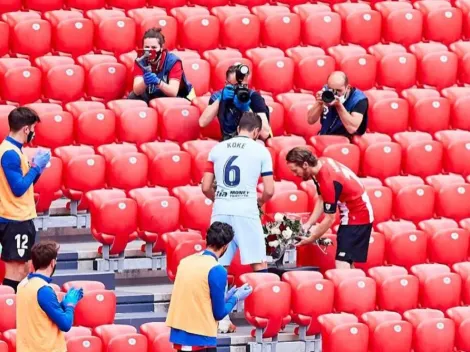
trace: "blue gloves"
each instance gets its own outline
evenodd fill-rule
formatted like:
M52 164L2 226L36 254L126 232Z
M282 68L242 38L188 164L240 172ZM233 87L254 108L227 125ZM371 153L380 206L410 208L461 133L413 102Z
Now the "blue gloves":
M234 104L237 109L243 112L246 112L250 110L250 106L251 100L250 98L246 103L243 103L239 101L237 96L235 96L234 100Z
M234 295L237 299L237 302L242 301L243 301L252 293L253 289L247 282L246 284L245 284L239 288L237 290Z
M144 80L144 83L148 86L156 85L157 86L159 85L161 81L157 76L155 73L150 72L146 72L143 76Z
M232 100L234 99L235 93L234 87L231 85L227 85L222 91L222 99L223 101Z
M236 293L237 289L236 285L235 287L234 285L231 289L226 292L225 297L225 302L226 302Z
M39 167L41 169L40 170L41 175L47 165L51 158L51 154L48 150L40 149L35 155L32 160L32 164Z
M83 288L78 289L72 288L67 292L62 302L64 307L70 307L75 308L78 303L83 297Z

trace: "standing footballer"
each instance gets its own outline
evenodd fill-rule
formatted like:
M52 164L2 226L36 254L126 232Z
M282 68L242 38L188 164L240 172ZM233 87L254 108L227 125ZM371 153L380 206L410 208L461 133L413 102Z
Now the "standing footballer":
M304 230L310 233L310 237L303 237L298 246L305 245L317 241L333 225L337 208L339 207L341 219L337 235L336 269L353 268L355 262L363 263L367 261L369 242L372 230L372 224L374 220L372 208L369 198L359 178L349 168L330 158L323 157L318 159L307 149L300 147L295 147L286 156L287 163L292 173L306 181L312 179L317 187L318 199L309 220L304 225ZM326 215L319 225L313 227L322 214Z
M274 184L271 154L263 145L256 142L262 128L262 119L254 112L245 112L241 117L238 128L238 136L220 143L211 150L202 185L203 192L210 199L215 200L211 219L212 223L217 221L231 225L234 231L234 238L230 243L225 254L220 259L220 264L226 267L230 264L239 247L242 264L251 266L255 272L267 272L266 253L265 243L258 205L262 205L272 197L274 192ZM219 332L227 332L235 329L227 316L219 325ZM256 187L261 175L264 187L262 195L258 198ZM213 183L215 179L217 186L214 191Z

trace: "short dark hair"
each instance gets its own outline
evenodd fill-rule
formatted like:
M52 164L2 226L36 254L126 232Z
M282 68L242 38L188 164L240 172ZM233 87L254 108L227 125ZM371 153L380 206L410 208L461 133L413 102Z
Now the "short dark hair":
M145 39L150 38L157 38L159 41L160 46L164 46L163 45L165 42L165 37L162 32L162 30L163 29L154 27L149 29L144 33L142 41L142 46L144 46L144 43Z
M232 65L230 66L229 66L226 72L226 80L228 80L229 76L236 73L236 72L238 65Z
M212 223L207 232L206 241L206 246L218 250L222 248L228 244L233 240L234 236L234 232L232 226L226 223L216 221L216 222Z
M256 113L249 111L251 112L244 112L239 122L239 129L242 130L250 132L254 131L256 128L261 129L262 127L262 121L260 116Z
M310 166L313 167L317 166L318 162L318 160L316 156L308 149L304 147L295 147L288 152L286 156L286 161L289 163L293 163L298 166L302 166L305 162Z
M8 118L9 127L12 132L17 132L26 126L30 126L41 121L38 115L33 109L25 107L18 107L13 110L9 113Z
M58 252L60 247L56 242L52 241L44 241L37 243L32 247L31 252L32 263L35 270L45 269L50 265L53 260L57 259Z

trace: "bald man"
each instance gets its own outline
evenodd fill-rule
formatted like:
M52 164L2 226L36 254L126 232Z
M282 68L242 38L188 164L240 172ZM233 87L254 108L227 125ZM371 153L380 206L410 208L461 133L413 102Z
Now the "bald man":
M368 100L364 93L358 89L350 86L346 74L340 71L336 71L329 76L327 85L320 91L316 95L316 101L312 108L308 111L308 124L314 124L320 119L321 126L320 135L341 135L350 138L355 135L361 135L365 133L367 128L367 120ZM322 100L322 94L325 89L331 90L335 94L335 98L329 105Z

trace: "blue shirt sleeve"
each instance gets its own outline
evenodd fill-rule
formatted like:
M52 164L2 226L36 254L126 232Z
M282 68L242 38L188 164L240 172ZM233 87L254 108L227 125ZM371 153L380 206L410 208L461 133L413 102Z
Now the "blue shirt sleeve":
M44 286L39 289L37 294L38 302L41 308L46 314L58 327L62 331L66 332L70 330L73 324L74 316L74 308L69 306L63 308L58 301L56 294L50 286Z
M210 98L209 101L208 105L211 105L216 101L221 98L221 92L223 91L217 91L213 93Z
M19 155L13 150L9 150L4 153L1 159L1 165L5 174L5 176L13 194L17 197L21 197L33 184L38 179L40 174L40 169L36 166L31 168L24 177L21 167L21 161Z
M237 302L236 298L232 297L225 303L225 290L227 283L227 272L225 268L220 265L215 265L209 272L208 279L212 304L212 308L214 317L216 321L220 321L233 310Z

